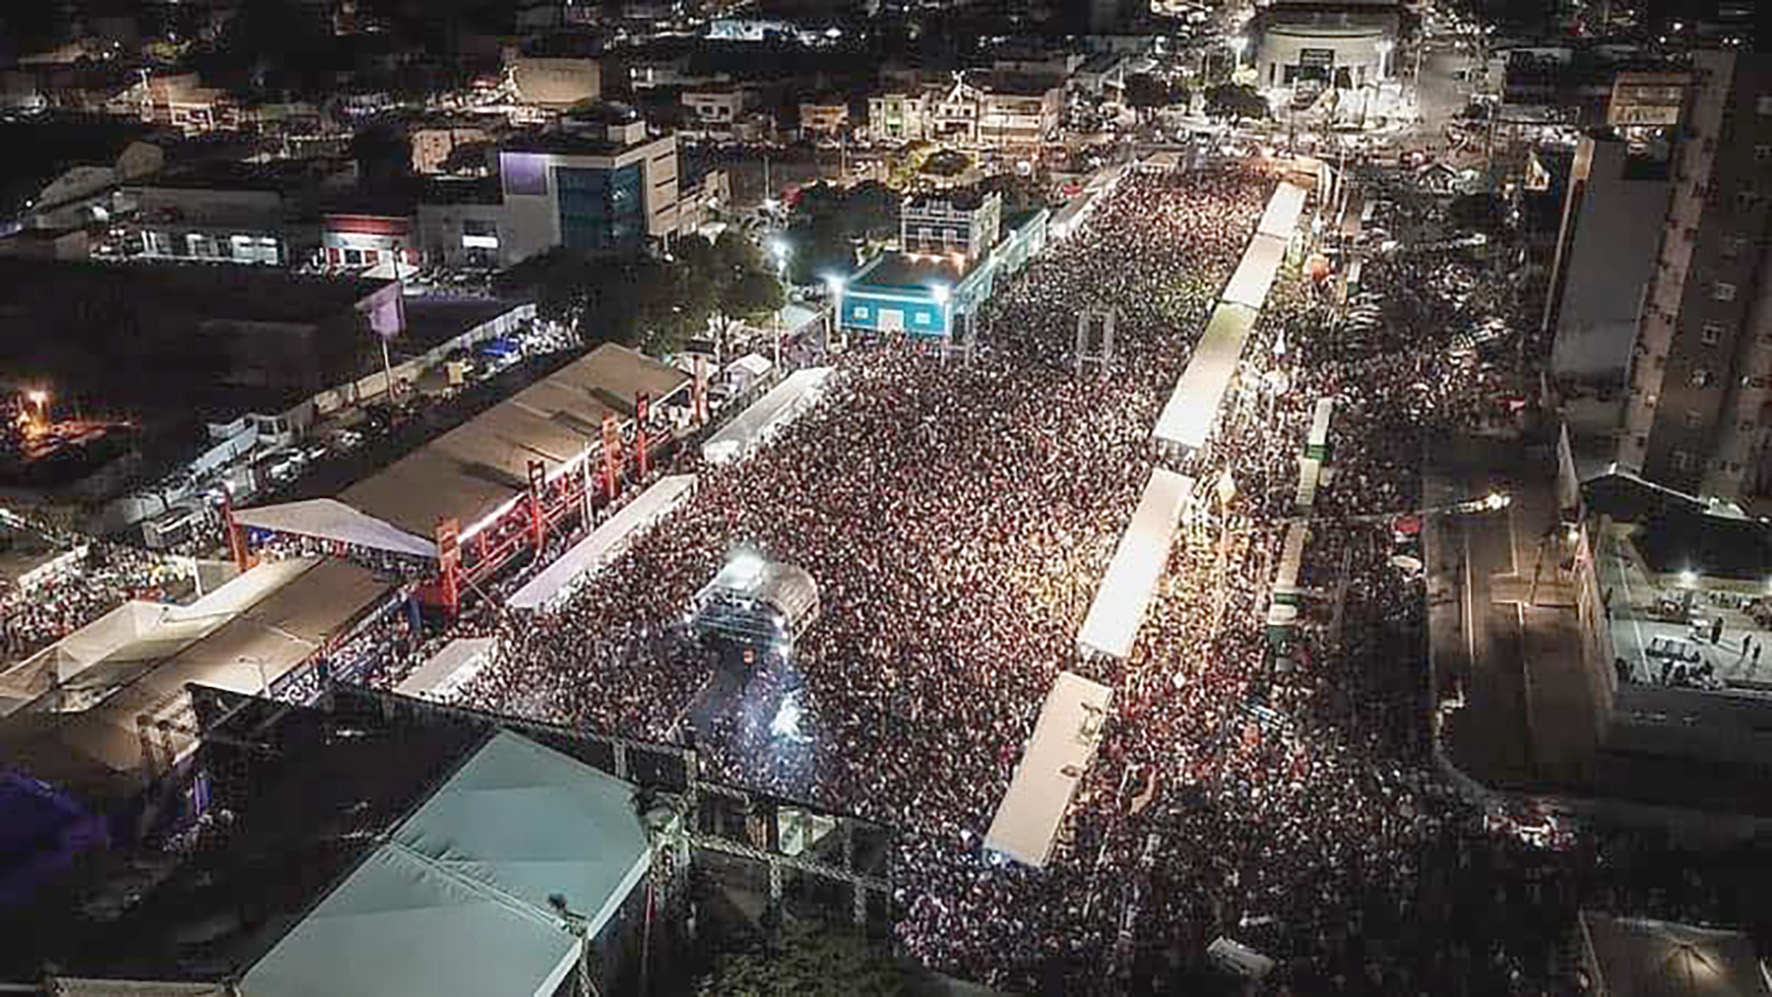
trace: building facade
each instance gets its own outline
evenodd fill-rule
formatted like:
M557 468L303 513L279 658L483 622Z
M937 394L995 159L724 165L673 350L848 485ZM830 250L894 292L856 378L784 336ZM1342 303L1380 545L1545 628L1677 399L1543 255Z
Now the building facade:
M1252 27L1257 40L1253 61L1259 87L1281 87L1313 80L1334 87L1355 88L1394 77L1392 61L1400 27L1399 5L1389 0L1328 2L1316 0L1287 0L1262 9Z
M868 104L868 134L872 141L884 143L896 143L921 141L930 137L933 97L928 91L913 91L896 91L870 96Z
M1772 56L1725 51L1697 52L1689 105L1674 153L1673 191L1638 325L1624 416L1616 450L1618 464L1680 491L1750 502L1772 496L1772 463L1766 450L1772 431L1772 259L1767 245L1768 197L1772 197Z
M993 192L982 196L966 193L950 197L926 196L907 199L900 208L901 246L906 253L946 256L959 253L969 261L977 259L998 243L1002 227L1002 196Z
M486 198L463 198L419 205L420 240L430 261L453 265L508 266L556 246L590 252L633 252L674 239L679 229L676 135L649 137L644 122L633 121L543 135L507 144L500 150L498 188Z
M802 139L836 138L845 134L849 128L849 108L847 103L840 99L829 99L802 103L798 107L798 125Z

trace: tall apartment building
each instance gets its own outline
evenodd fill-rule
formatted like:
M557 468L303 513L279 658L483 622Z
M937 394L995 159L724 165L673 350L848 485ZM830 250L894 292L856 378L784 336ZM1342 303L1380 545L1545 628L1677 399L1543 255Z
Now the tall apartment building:
M1688 108L1674 156L1673 191L1658 251L1641 310L1617 454L1618 463L1654 481L1691 493L1750 502L1772 496L1772 260L1768 245L1768 198L1772 196L1772 56L1732 51L1697 52Z

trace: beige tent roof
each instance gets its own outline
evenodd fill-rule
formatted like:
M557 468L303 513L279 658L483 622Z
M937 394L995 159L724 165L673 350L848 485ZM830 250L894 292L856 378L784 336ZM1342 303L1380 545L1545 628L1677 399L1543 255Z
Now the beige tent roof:
M455 517L466 530L525 490L530 460L542 460L551 472L597 445L604 415L631 418L635 394L645 391L657 401L685 386L687 375L622 346L606 344L343 492L340 500L370 515L418 536L433 537L439 519Z
M189 682L254 693L296 668L389 590L389 585L364 568L343 560L302 559L263 565L235 581L258 583L253 572L268 572L257 599L248 606L235 606L202 637L172 648L153 629L141 636L142 646L165 651L157 661L148 653L125 645L113 656L131 666L109 690L95 690L92 702L77 710L58 709L49 696L0 720L0 755L35 777L95 800L122 797L140 788L148 772L139 718L164 713ZM176 753L191 741L187 734L175 734L166 741Z

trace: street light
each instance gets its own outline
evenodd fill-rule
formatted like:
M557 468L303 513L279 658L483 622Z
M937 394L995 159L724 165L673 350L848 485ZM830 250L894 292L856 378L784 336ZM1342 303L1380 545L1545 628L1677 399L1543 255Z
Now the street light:
M1248 39L1242 36L1238 36L1230 39L1229 44L1235 54L1236 60L1233 68L1233 72L1241 68L1241 60L1244 53L1248 46Z
M833 332L837 334L840 345L843 340L841 316L842 312L842 296L846 286L846 278L840 275L830 274L822 278L831 296L831 327Z

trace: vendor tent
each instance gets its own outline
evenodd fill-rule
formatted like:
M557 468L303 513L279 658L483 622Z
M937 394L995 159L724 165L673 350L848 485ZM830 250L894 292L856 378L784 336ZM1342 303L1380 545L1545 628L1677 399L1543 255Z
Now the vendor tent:
M333 499L322 498L242 510L234 514L235 521L242 526L345 543L357 546L428 558L436 557L435 544Z

